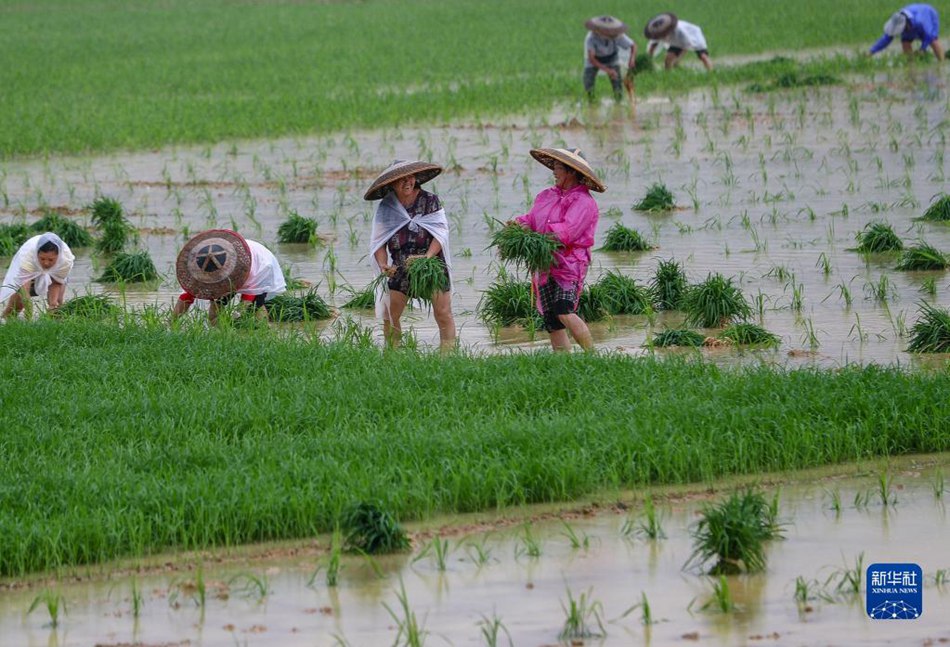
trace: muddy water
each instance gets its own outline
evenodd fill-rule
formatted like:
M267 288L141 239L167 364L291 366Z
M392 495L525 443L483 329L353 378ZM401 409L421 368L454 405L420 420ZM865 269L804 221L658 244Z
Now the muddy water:
M549 116L508 119L504 124L472 123L442 128L409 128L95 157L4 162L0 176L2 220L33 219L42 207L79 209L101 193L119 198L143 233L142 241L165 277L159 285L134 287L119 295L132 305L170 304L178 293L172 263L181 244L191 234L207 227L231 227L272 247L292 274L315 282L327 300L339 306L349 298L343 287L363 288L374 275L366 256L373 206L361 197L376 173L394 158L430 158L450 169L428 186L442 197L450 218L454 256L453 303L463 345L479 350L547 346L544 333L534 340L518 328L492 333L474 314L482 292L494 281L498 267L488 244L490 222L524 213L536 193L551 184L551 174L526 154L533 146L580 146L604 178L610 189L597 197L602 212L597 242L616 221L637 229L658 246L654 252L627 254L595 252L589 279L614 268L648 283L659 258L683 261L693 282L717 271L735 278L754 307L760 323L783 338L780 350L743 355L783 363L918 362L903 351L920 300L947 303L946 272L896 273L894 257L864 257L852 251L856 234L870 221L887 220L909 245L919 238L950 252L950 227L912 221L946 185L943 160L948 126L945 70L927 70L910 75L857 80L850 86L753 95L741 89L710 90L675 99L651 98L639 104L634 115L626 106L566 107ZM680 323L676 313L654 317L619 317L592 327L600 348L638 349L653 331ZM291 210L316 219L329 242L318 246L276 244L277 228ZM680 209L650 216L631 208L657 180L670 187ZM90 281L100 272L103 260L83 250L72 277L72 292L115 290ZM423 345L437 343L437 327L425 308L408 313L408 322ZM735 361L736 350L706 351L712 358ZM351 314L367 325L375 324L369 312ZM933 280L937 296L920 291Z
M857 478L818 480L780 490L780 519L786 523L784 540L771 543L766 573L727 578L735 609L731 614L703 608L712 597L712 579L683 568L693 550L688 528L696 521L701 501L681 499L659 503L665 538L655 541L623 534L626 521L639 518L640 509L532 523L529 533L540 554L530 557L525 526L514 524L487 532L451 537L443 571L434 555L416 547L413 554L380 560L376 571L360 558L345 557L338 587L326 587L324 569L313 578L320 557L202 566L207 595L200 607L196 571L136 576L134 584L142 599L138 616L133 612L133 580L126 576L86 584L53 583L49 590L62 596L66 610L55 629L44 606L27 615L38 588L0 593L0 622L4 645L178 644L201 645L390 645L397 639L398 623L405 620L400 591L430 645L486 645L479 622L499 620L516 646L558 645L570 597L588 596L603 624L602 630L590 615L590 627L604 636L586 639L587 645L748 644L809 645L918 644L950 639L950 585L938 581L939 571L950 568L946 537L950 527L944 502L935 495L936 472L913 470L892 474L891 505L882 506L874 471ZM871 621L865 614L863 593L848 594L833 585L862 559L862 577L872 562L910 562L920 564L926 578L922 616L916 621ZM800 577L811 583L808 604L795 603L795 581ZM623 614L646 597L655 624L644 626L640 609ZM247 588L249 573L264 582L265 596ZM834 493L841 499L840 512L832 507ZM509 644L502 631L498 644Z

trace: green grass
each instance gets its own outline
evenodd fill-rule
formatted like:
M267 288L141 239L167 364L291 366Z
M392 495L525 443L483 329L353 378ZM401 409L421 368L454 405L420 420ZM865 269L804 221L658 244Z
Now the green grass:
M781 340L778 336L772 333L760 326L750 323L737 323L727 327L717 336L721 339L725 339L739 345L776 346L780 344Z
M950 267L950 258L946 255L931 245L921 242L917 245L911 246L903 251L898 259L895 269L903 271L943 270Z
M105 295L90 294L77 297L67 300L55 311L55 317L74 317L97 320L116 320L122 313L121 308L115 304L113 299Z
M0 327L0 374L6 403L42 401L45 405L0 407L3 450L0 454L0 575L6 576L127 556L304 537L334 530L347 509L369 500L404 523L442 513L468 512L524 503L566 501L619 487L704 481L727 475L798 469L873 457L949 450L950 374L877 366L787 370L758 366L728 369L710 363L592 354L517 354L472 358L317 343L298 335L206 329L201 320L172 333L159 323L119 318L120 325L75 320L8 323ZM70 349L56 355L55 380L50 380L52 349ZM643 407L643 393L650 393L650 407Z
M650 284L655 310L676 310L681 309L688 287L688 281L683 265L673 259L659 261Z
M890 225L884 222L873 222L867 224L864 229L856 234L858 245L855 249L855 251L866 253L879 253L895 251L900 251L903 247L903 242L895 233Z
M617 222L606 232L605 241L600 250L621 252L632 251L647 251L656 248L645 240L641 234L634 229L628 228Z
M649 289L640 285L631 277L626 276L614 270L610 270L595 283L587 288L601 291L600 297L607 312L612 315L627 314L637 315L644 314L652 311L651 295Z
M710 328L727 325L737 319L743 319L750 316L753 311L739 288L733 284L732 278L727 278L718 273L710 273L702 283L689 287L684 297L684 307L687 325Z
M299 322L328 319L332 316L332 311L324 300L315 290L311 289L306 294L299 296L285 293L278 295L266 303L268 317L271 321L280 322Z
M0 156L61 152L149 148L169 143L200 142L282 136L404 124L408 119L424 123L466 116L507 114L579 99L583 23L594 10L571 0L543 0L434 3L426 0L307 3L273 0L234 3L223 0L169 0L159 3L131 3L114 0L46 0L42 2L10 4L0 10L0 87L6 88L0 106ZM704 28L713 56L844 45L869 46L894 8L888 0L846 0L831 6L816 0L802 0L761 11L758 0L736 0L727 12L704 0L681 0L675 9ZM775 69L719 65L714 75L692 70L638 75L638 96L706 85L775 79ZM607 0L595 10L631 20L633 37L643 46L642 22L658 8L644 1ZM887 56L832 63L835 74L857 69L880 69L889 64ZM516 39L499 26L498 15L509 25L531 24ZM814 75L829 68L828 62L802 66L801 75ZM748 30L748 15L756 15L756 29Z
M105 283L133 283L157 280L159 276L147 249L132 253L119 253L115 255L99 277L95 281Z
M910 330L910 340L907 351L918 353L945 353L950 352L950 313L946 310L924 302L920 304L918 319Z
M841 79L828 73L802 74L797 69L779 74L774 80L767 82L755 82L746 89L756 93L797 88L805 88L824 85L833 85L842 83ZM792 66L797 64L791 61Z
M676 347L680 346L691 347L701 347L705 341L705 337L701 334L695 331L686 329L667 329L655 334L650 343L650 345L658 347Z

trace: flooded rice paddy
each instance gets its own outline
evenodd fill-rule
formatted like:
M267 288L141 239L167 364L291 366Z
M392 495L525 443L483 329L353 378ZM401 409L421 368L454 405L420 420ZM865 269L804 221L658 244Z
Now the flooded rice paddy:
M934 645L950 641L946 618L950 610L948 522L942 473L931 459L907 459L898 467L873 466L846 477L811 477L767 492L769 499L777 492L785 539L769 543L765 573L727 577L732 611L709 604L717 580L684 567L694 547L689 533L703 504L727 493L698 492L656 498L664 537L653 540L631 530L642 523L642 500L629 506L591 507L558 516L523 510L532 521L454 519L442 561L431 547L431 532L417 533L412 554L381 558L373 565L359 556L344 556L337 587L327 586L325 543L281 551L263 559L193 557L189 569L154 567L119 571L80 582L64 577L42 590L40 585L0 592L0 618L4 645L40 646L93 645L371 645L412 644L399 639L399 627L413 614L425 645L485 645L495 626L499 645L666 645L671 644L748 645ZM868 565L885 562L919 563L925 576L922 617L906 622L871 621L864 609L864 575ZM571 599L578 602L583 594L592 613L585 618L595 635L574 643L561 637ZM29 614L30 605L44 589L61 601L57 627L52 626L45 602ZM856 589L845 584L856 566L862 578ZM643 601L649 605L651 623L644 624ZM805 583L804 592L796 599L796 582ZM890 478L884 490L881 475Z
M654 98L641 102L633 113L627 105L569 109L545 118L527 117L503 124L473 123L441 128L410 128L89 157L4 162L0 176L0 204L3 221L32 220L47 206L89 222L83 208L101 193L121 200L164 278L158 285L132 286L122 291L93 282L105 263L88 249L80 251L70 285L70 293L113 291L130 306L171 305L178 292L172 264L184 240L209 227L231 227L271 247L293 275L313 282L327 301L338 306L371 281L374 273L366 253L374 205L361 198L376 173L397 158L429 158L448 169L427 187L441 195L451 222L454 258L453 305L463 345L479 351L547 346L543 331L534 339L521 328L490 330L475 314L482 292L497 278L498 262L488 245L491 225L527 211L535 193L551 184L551 173L528 157L528 149L539 146L580 146L609 186L606 194L596 194L601 211L596 244L616 221L640 231L658 248L640 253L594 252L589 281L614 268L648 284L659 258L682 261L693 283L714 271L735 277L756 312L756 320L782 338L781 348L751 355L780 363L911 362L905 338L921 300L945 302L946 272L897 272L894 256L865 256L853 251L855 235L871 222L886 221L908 245L920 239L950 252L950 227L914 221L946 184L944 160L948 127L946 83L943 71L925 69L902 76L860 80L849 86L757 94L738 88L709 90L673 100ZM655 331L680 325L682 314L662 313L652 316L621 316L592 326L598 348L636 351ZM277 228L290 212L317 219L324 244L277 245ZM662 182L674 193L677 210L649 215L631 209L653 182ZM438 336L433 317L420 307L406 316L421 345L436 345ZM705 353L732 362L739 351L715 349ZM367 325L376 325L369 311L344 312Z

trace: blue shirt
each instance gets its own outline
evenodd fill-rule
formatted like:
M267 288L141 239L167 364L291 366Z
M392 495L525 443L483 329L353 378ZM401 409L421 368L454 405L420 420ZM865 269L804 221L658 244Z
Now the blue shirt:
M899 11L907 17L907 24L901 35L901 42L911 42L915 40L921 40L921 51L925 51L939 35L939 18L936 10L928 4L911 4ZM890 35L885 34L870 48L870 53L874 54L888 47L893 39Z

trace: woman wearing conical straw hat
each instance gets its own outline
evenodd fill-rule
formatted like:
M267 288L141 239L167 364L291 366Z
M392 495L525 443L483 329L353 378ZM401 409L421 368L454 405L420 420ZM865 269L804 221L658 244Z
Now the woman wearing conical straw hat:
M63 303L68 276L74 264L74 255L64 241L54 232L46 232L26 240L17 251L13 258L0 288L0 304L6 303L3 312L3 318L16 316L27 307L27 318L32 313L29 309L30 297L47 297L48 310L55 310Z
M650 41L647 52L652 56L661 43L667 44L668 48L664 63L665 69L670 69L678 64L685 51L694 51L704 66L709 72L714 68L709 55L706 40L701 28L694 24L681 20L674 14L668 12L657 15L649 20L644 30L644 34Z
M517 223L536 232L554 235L563 246L555 253L555 261L550 270L532 275L532 284L537 295L536 305L544 320L545 329L549 332L552 348L558 352L572 349L567 331L584 350L592 350L593 344L589 327L576 313L586 274L591 261L590 253L599 216L599 209L589 190L603 192L607 188L597 177L578 149L542 148L530 150L533 158L553 171L554 186L541 191L536 197L530 212L515 219Z
M378 176L364 196L366 201L380 200L374 219L369 252L381 272L388 275L385 288L379 284L376 294L376 314L384 323L384 333L388 344L397 347L401 339L401 316L412 295L407 268L412 261L423 256L441 259L445 273L446 289L433 295L431 300L433 313L439 328L440 346L443 351L453 350L456 342L456 328L451 307L451 255L449 245L449 227L444 209L438 196L422 189L421 185L431 180L442 172L442 167L427 162L396 160Z
M903 52L908 55L912 54L912 44L916 39L921 41L920 51L924 52L930 47L938 61L944 59L944 51L938 39L939 35L939 17L935 8L927 4L912 4L906 6L892 15L884 25L884 35L869 49L869 54L873 55L887 48L895 37L900 36Z
M634 69L637 50L636 44L626 33L628 26L614 16L598 16L586 21L585 25L589 31L585 39L585 56L583 80L584 87L589 99L593 100L595 83L598 72L602 71L608 76L611 82L615 99L620 100L622 95L623 72L621 68L620 49L630 49L627 68Z

